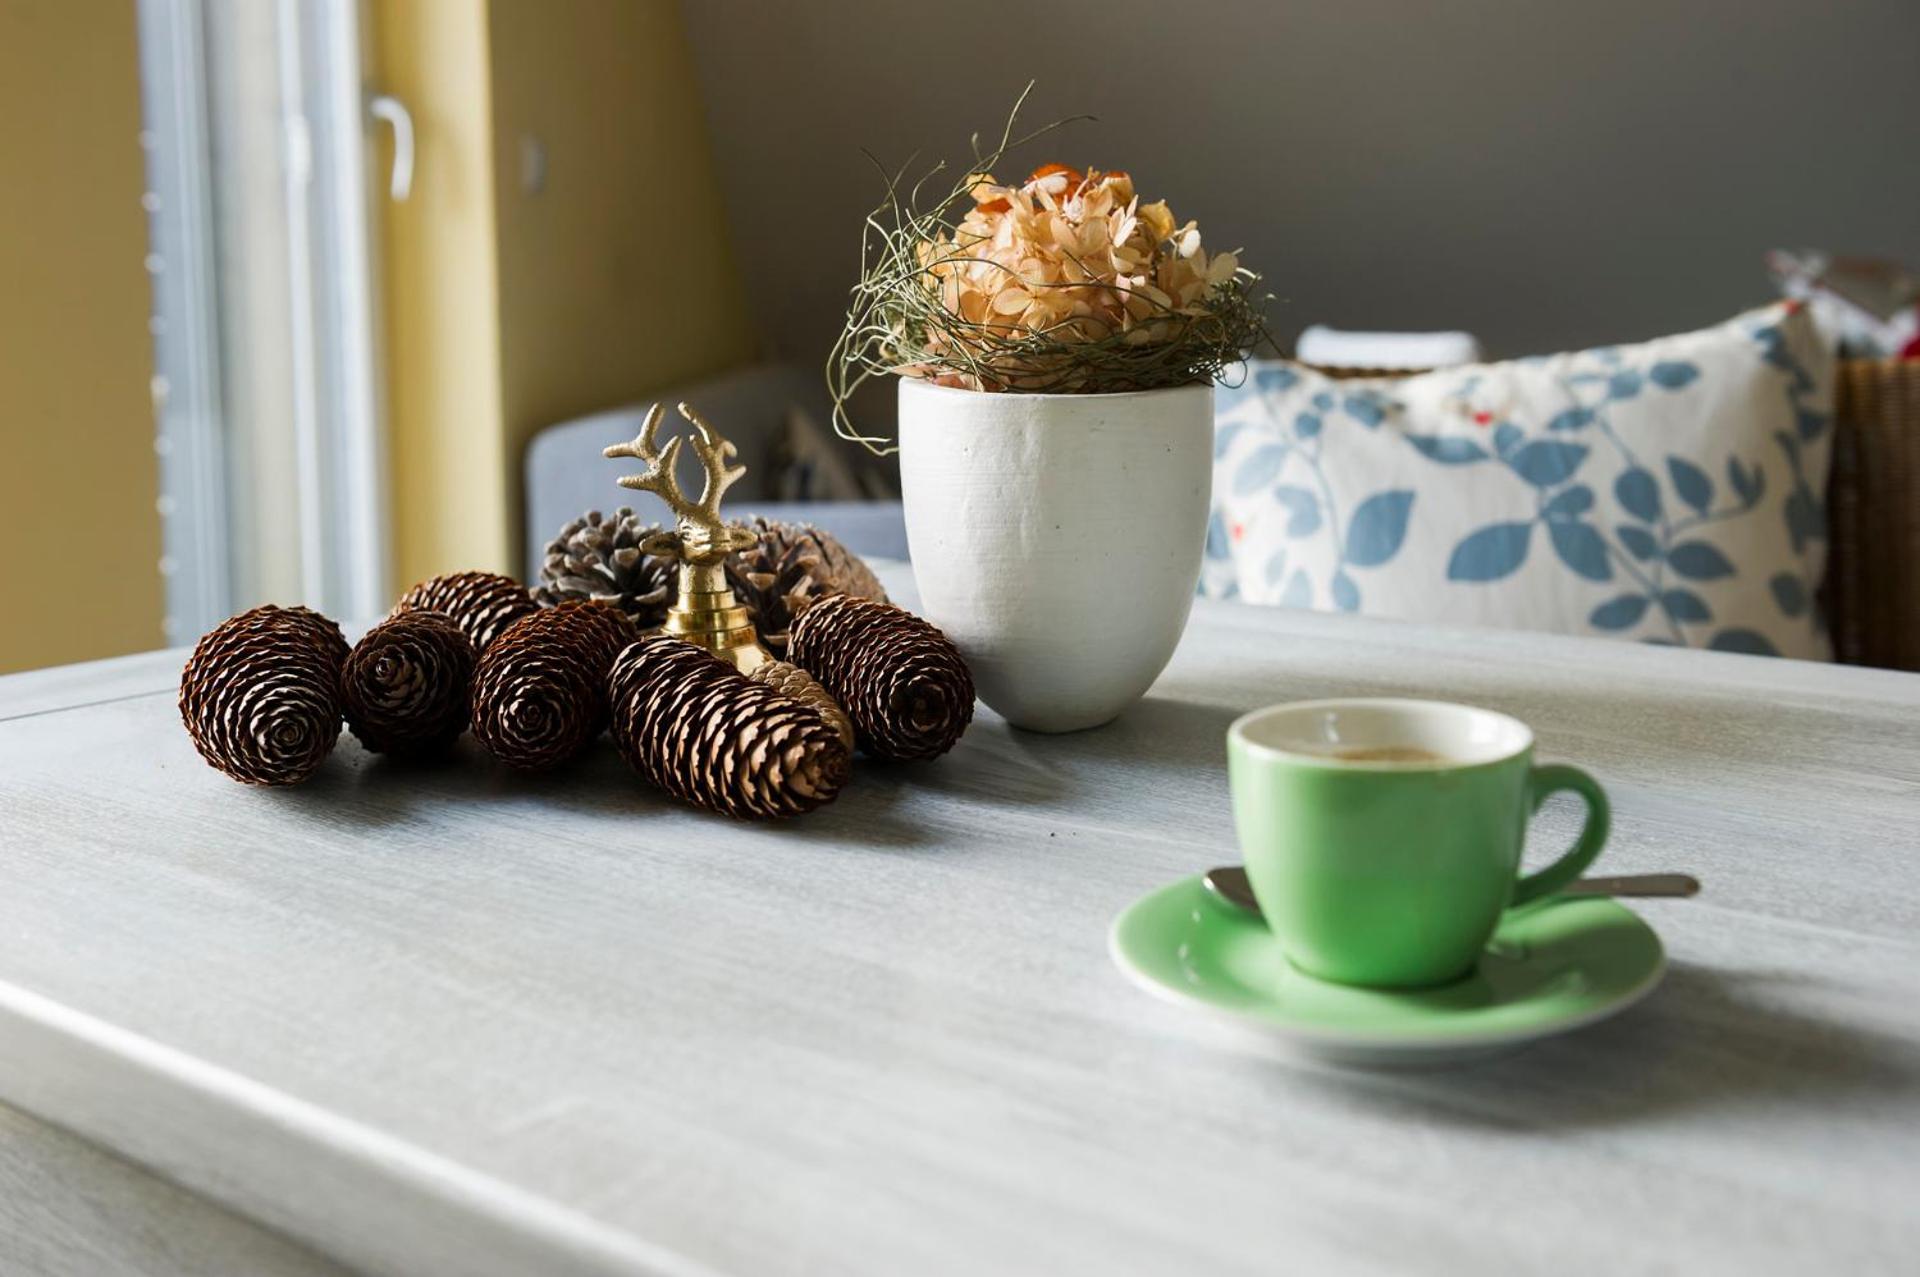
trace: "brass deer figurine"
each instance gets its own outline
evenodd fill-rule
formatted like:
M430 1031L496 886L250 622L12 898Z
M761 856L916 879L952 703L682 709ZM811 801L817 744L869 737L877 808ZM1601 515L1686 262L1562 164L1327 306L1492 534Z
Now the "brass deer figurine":
M655 493L678 520L675 530L656 533L640 543L642 552L678 562L676 599L661 630L707 649L746 673L773 658L759 640L746 609L738 603L728 584L723 564L730 554L752 547L757 538L747 527L726 522L719 511L723 494L746 473L744 466L728 466L738 449L685 402L678 405L679 414L693 426L692 447L706 475L698 501L690 500L681 489L674 469L686 436L673 436L661 447L656 437L665 412L657 402L649 411L635 440L605 448L607 458L633 458L648 463L646 473L618 478L621 487Z

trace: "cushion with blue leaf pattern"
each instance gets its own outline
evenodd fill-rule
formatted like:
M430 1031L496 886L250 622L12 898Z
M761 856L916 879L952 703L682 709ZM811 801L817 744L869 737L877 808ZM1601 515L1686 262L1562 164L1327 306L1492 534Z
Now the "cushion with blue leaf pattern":
M1253 602L1453 624L1484 624L1816 659L1832 656L1816 601L1826 557L1825 492L1831 446L1833 361L1803 310L1789 301L1712 328L1644 343L1500 363L1463 366L1400 379L1335 380L1293 363L1255 360L1240 381L1217 391L1213 512L1201 592Z

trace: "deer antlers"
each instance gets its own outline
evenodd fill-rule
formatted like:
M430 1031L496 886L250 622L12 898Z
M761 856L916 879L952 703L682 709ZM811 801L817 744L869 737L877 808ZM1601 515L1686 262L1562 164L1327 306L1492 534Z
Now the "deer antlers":
M744 466L727 466L727 460L736 454L735 444L725 439L684 401L678 405L679 414L696 428L693 447L706 475L698 502L689 501L678 485L674 467L685 436L673 436L662 449L655 440L664 413L660 404L654 404L646 416L641 431L631 443L609 446L603 451L606 458L635 458L649 463L645 474L619 477L619 486L656 493L684 524L713 531L723 525L718 510L723 493L746 473Z
M696 430L692 446L706 474L699 501L689 501L678 482L674 466L686 436L675 435L662 447L657 444L657 431L664 414L660 403L652 405L635 440L605 448L607 458L631 457L649 463L645 474L619 477L618 482L622 487L652 492L661 498L678 520L678 531L651 535L639 546L643 553L678 559L689 564L718 564L730 553L752 546L757 537L744 526L727 526L718 511L723 493L746 473L745 466L728 467L727 460L736 454L736 448L684 401L677 410Z

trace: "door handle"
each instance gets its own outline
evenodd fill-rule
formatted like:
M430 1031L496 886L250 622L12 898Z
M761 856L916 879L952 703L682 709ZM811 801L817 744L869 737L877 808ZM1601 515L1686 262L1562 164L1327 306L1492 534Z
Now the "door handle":
M405 202L410 196L415 164L415 137L412 117L406 106L393 95L381 94L370 98L367 109L372 118L388 123L393 132L394 148L389 187L390 197L396 202Z

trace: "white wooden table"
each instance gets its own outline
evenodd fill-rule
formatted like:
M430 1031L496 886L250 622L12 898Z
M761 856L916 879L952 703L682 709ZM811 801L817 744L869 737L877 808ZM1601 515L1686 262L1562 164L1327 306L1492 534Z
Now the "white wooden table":
M10 1277L345 1277L347 1270L68 1134L11 1109L0 1107L0 1272Z
M1608 1272L1913 1272L1920 1252L1920 677L1758 658L1205 605L1152 697L1107 729L1058 739L1016 733L984 711L957 752L930 767L865 766L835 806L784 827L746 827L677 808L627 773L607 746L567 778L521 779L465 754L456 766L412 771L373 759L348 740L307 787L272 793L236 786L199 763L175 717L176 651L0 679L0 1096L345 1264L386 1273ZM1275 700L1348 693L1428 695L1488 704L1534 723L1545 755L1581 761L1611 786L1618 814L1610 871L1692 870L1707 883L1700 899L1645 905L1674 962L1665 987L1621 1019L1483 1067L1430 1074L1342 1074L1277 1063L1127 985L1104 953L1109 919L1143 891L1232 856L1221 736L1237 712ZM1576 813L1549 808L1537 837L1561 843Z

